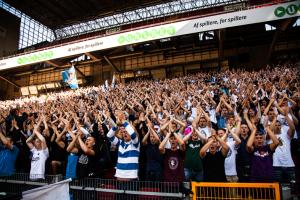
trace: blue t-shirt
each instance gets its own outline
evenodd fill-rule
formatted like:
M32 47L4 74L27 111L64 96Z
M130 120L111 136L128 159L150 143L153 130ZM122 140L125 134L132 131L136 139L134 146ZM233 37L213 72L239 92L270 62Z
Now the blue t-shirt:
M226 124L227 122L226 118L220 115L218 115L216 116L217 122L218 129L219 128L226 128Z
M76 170L78 158L79 158L78 155L71 153L70 153L68 157L68 159L66 171L66 179L70 178L74 178L72 179L76 178Z
M12 175L15 171L15 164L18 154L19 150L14 144L12 149L9 149L5 148L1 143L0 146L0 176L8 176Z

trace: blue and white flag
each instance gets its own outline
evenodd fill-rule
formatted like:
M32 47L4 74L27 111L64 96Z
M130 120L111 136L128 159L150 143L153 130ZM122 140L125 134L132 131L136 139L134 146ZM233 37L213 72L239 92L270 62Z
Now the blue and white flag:
M63 71L61 73L63 82L67 83L70 87L72 89L77 89L79 88L77 79L76 75L76 71L74 66L72 66L69 70Z

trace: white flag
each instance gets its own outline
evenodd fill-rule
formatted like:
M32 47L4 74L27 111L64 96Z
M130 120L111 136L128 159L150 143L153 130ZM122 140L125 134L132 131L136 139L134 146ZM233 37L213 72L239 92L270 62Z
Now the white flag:
M43 186L41 187L26 191L25 190L22 194L23 197L22 200L34 200L32 199L39 200L66 200L70 199L69 192L69 183L71 180L72 179L68 179L63 181L48 185Z

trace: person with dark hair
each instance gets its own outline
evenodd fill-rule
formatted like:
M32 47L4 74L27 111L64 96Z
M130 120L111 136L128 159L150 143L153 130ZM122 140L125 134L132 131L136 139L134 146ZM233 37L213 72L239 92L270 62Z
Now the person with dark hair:
M118 180L123 181L135 180L138 179L138 174L139 160L138 162L140 151L140 142L138 136L130 123L126 119L125 112L117 110L116 113L116 124L111 120L113 124L110 130L107 134L107 136L112 145L118 146L118 156L115 176ZM115 132L119 129L120 134L120 138L116 137ZM121 125L120 127L117 127L117 124Z
M274 133L280 142L280 144L276 149L273 155L273 161L274 173L276 181L280 182L281 183L289 183L295 181L296 176L294 167L295 167L294 161L293 161L291 153L291 140L293 139L295 132L295 126L293 122L288 115L289 111L288 109L285 114L285 118L287 123L287 126L283 124L281 124L281 122L277 120L275 123Z
M237 173L239 180L239 182L249 182L250 174L250 165L251 161L250 159L250 155L247 151L247 142L250 135L250 131L248 126L244 121L242 124L241 122L241 127L239 135L239 137L241 141L240 146L237 151L236 161Z
M145 172L147 181L162 181L163 177L162 178L163 164L163 156L160 154L159 149L159 145L161 142L159 137L157 133L154 129L152 124L150 120L147 117L147 122L148 130L147 134L143 137L142 144L145 146L146 162L145 164L146 168Z
M5 137L3 134L1 128L0 131L0 137L1 141L0 146L0 177L3 176L8 176L13 175L13 174L15 171L15 164L19 151L19 150L13 143L13 141L11 137Z
M185 180L186 181L199 181L197 182L203 181L203 167L202 160L199 155L200 150L203 145L203 143L205 143L207 139L205 135L202 135L199 131L195 130L192 129L191 132L186 135L183 139L183 140L186 144L186 152L184 164Z
M76 169L78 178L95 177L97 172L96 171L97 163L99 154L99 150L97 142L94 137L90 136L89 135L85 136L85 141L83 141L84 135L79 127L78 126L77 133L77 134L79 134L77 141L78 139L79 147L80 147L78 152L79 156Z
M232 107L231 106L227 101L226 98L227 100L226 96L221 96L220 101L216 109L216 113L217 123L218 128L226 128L227 118L228 113L233 111Z
M273 170L273 161L272 157L275 150L279 144L279 142L277 138L272 131L268 125L266 128L267 133L270 138L271 138L272 142L273 143L265 145L266 135L260 132L257 132L257 130L255 126L253 126L253 129L247 143L247 150L251 155L251 170L250 181L255 182L270 182L274 181Z
M32 180L45 179L45 167L46 169L45 163L49 156L49 152L45 138L39 131L40 125L42 121L42 118L40 118L37 124L34 128L33 134L26 140L26 142L32 154L31 164L30 173L30 179Z
M164 176L164 181L169 182L183 182L184 180L184 170L185 148L185 143L177 133L171 131L171 124L169 124L169 129L166 136L159 146L159 149L162 154L164 154L164 170L163 174ZM166 149L166 145L169 140L170 145L170 149Z
M200 152L200 156L203 160L204 176L204 181L209 182L226 182L225 169L224 165L229 149L228 145L218 135L226 135L226 130L222 129L217 130L218 134L217 136L214 132L210 138L209 136L207 143L201 148Z

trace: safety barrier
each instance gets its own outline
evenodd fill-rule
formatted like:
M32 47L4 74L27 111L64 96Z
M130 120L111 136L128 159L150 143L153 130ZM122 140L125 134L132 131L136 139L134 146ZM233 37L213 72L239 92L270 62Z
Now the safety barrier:
M280 200L280 187L278 183L222 183L202 182L200 183L196 182L192 182L193 200L212 199L224 199L229 200L236 199L243 200L241 199L262 200Z
M128 182L123 181L119 181L111 179L89 178L74 180L70 183L70 194L72 200L84 200L88 199L105 200L141 200L164 200L183 199L184 195L181 192L181 183L165 182L132 181ZM60 175L53 176L49 175L45 175L45 179L39 180L30 180L28 174L18 174L8 177L0 177L0 192L6 192L12 194L19 195L24 191L28 190L59 181L60 181L64 178Z

